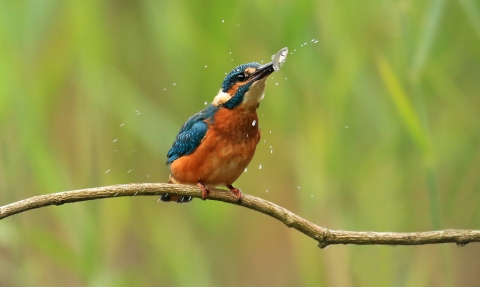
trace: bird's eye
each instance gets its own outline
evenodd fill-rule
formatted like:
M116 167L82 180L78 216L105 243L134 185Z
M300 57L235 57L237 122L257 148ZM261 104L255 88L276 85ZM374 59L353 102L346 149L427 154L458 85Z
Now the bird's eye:
M244 81L246 77L245 76L243 73L241 74L240 74L237 76L239 81Z

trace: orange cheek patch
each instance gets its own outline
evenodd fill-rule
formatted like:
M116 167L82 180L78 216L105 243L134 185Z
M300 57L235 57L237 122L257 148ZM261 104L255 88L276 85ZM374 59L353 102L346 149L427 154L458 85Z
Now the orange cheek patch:
M242 87L242 83L235 83L228 91L227 93L233 97L236 93L238 90L241 85Z

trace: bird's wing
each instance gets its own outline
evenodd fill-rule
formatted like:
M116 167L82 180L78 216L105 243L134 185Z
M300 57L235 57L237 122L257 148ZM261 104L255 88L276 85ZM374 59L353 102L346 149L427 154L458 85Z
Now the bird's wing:
M185 155L191 154L200 144L204 138L206 133L208 129L208 126L205 120L212 116L216 109L213 111L211 107L206 107L208 108L194 115L188 119L182 127L177 135L176 139L171 148L167 154L167 165L171 163L175 160Z

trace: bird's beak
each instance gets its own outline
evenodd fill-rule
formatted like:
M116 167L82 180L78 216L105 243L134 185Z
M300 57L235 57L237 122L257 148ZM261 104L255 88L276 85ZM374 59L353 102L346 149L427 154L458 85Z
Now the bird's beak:
M274 70L273 66L273 62L271 62L257 68L257 70L253 73L252 78L251 76L252 81L257 81L262 79L266 77L271 74Z

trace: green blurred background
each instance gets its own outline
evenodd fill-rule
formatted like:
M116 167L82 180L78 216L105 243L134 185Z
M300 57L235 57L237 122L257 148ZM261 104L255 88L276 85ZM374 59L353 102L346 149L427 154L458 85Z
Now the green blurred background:
M166 182L169 176L164 157L182 123L214 98L226 73L242 62L266 61L284 45L292 51L282 69L268 80L266 96L258 112L262 138L253 161L235 185L247 193L275 202L322 226L334 229L373 231L418 231L453 228L480 228L480 4L477 0L363 1L208 1L2 0L0 7L0 205L41 194L91 187L132 182ZM480 244L406 247L363 246L332 246L324 250L317 249L316 242L262 214L223 203L195 200L187 205L157 203L157 197L142 197L100 200L39 209L0 221L0 286L477 286L480 281Z

